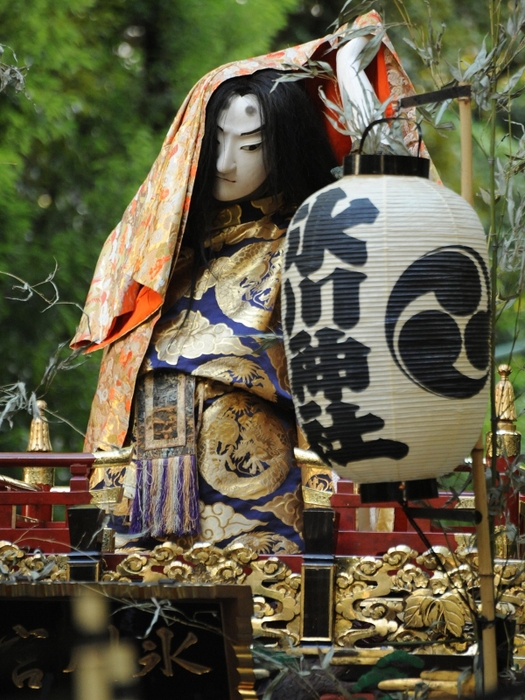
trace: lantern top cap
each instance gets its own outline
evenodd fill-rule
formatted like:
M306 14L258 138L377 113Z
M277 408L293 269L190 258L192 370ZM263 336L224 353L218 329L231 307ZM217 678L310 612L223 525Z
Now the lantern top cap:
M429 178L430 163L429 159L411 156L405 156L386 154L360 154L357 153L348 155L344 158L343 175L398 175L413 176L425 178Z

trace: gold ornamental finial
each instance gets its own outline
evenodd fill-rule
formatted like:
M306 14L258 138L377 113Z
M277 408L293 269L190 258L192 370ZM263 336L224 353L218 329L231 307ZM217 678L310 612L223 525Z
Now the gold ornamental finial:
M498 366L498 371L500 378L495 387L495 407L497 419L496 442L496 455L499 457L514 457L520 454L521 450L521 435L516 429L516 423L517 417L515 405L515 395L513 386L509 379L512 370L509 364L502 364ZM493 446L493 437L492 432L487 433L486 449L488 458L492 458Z
M42 400L37 400L36 405L40 414L32 418L30 428L27 452L52 452L52 448L49 431L49 424L45 416L44 412L47 407L47 403ZM54 485L54 469L49 467L24 467L23 474L23 479L26 484L36 485L40 487L43 485L49 487Z
M509 364L502 364L498 366L498 372L500 376L500 381L496 384L495 391L495 399L496 413L499 421L509 421L516 422L517 416L515 406L515 396L513 386L509 379L512 369Z
M49 428L49 424L44 414L45 409L47 408L47 403L42 400L37 400L36 403L40 415L33 417L31 423L28 444L26 452L51 452L52 448L50 440Z

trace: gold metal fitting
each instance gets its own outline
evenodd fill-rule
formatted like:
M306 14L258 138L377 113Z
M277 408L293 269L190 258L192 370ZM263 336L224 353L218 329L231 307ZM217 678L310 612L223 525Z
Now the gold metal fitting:
M37 400L36 403L40 415L33 417L31 423L28 444L26 451L31 452L52 452L52 446L50 441L49 424L44 413L48 403L42 400Z
M116 486L114 487L110 487L90 490L91 502L92 504L104 509L109 509L121 502L123 494L123 486Z
M108 553L113 553L115 550L115 532L112 528L106 527L102 529L102 536L101 551Z
M49 424L44 412L47 407L47 403L42 400L37 400L36 405L39 412L39 416L34 416L31 422L30 429L27 452L51 452L52 448L49 431ZM53 486L55 469L47 467L25 467L23 471L23 479L26 484Z
M313 467L321 469L330 470L331 468L312 450L295 447L294 450L294 455L297 465L302 468L306 468Z
M95 460L93 466L96 467L109 467L126 465L131 461L133 450L132 445L118 450L106 451L100 451L94 453Z
M509 364L502 364L497 367L500 378L495 388L495 405L497 417L496 444L496 457L515 457L521 453L521 435L516 429L517 414L516 413L514 388L509 379L512 370ZM488 432L486 442L486 450L487 458L492 458L494 441L493 432Z
M311 450L295 447L294 454L297 465L302 469L302 492L304 504L306 508L324 507L322 508L330 507L330 499L335 491L332 472L331 468L325 464L317 454Z

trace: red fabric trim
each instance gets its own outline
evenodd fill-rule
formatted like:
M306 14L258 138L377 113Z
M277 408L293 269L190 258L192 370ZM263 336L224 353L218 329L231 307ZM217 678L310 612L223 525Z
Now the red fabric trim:
M375 90L377 96L381 103L385 102L391 95L391 90L388 78L385 59L385 46L382 44L375 58L365 70L365 72ZM393 105L389 104L385 113L387 117L393 116Z
M161 307L163 300L160 294L148 287L142 286L139 291L135 302L135 306L132 311L123 314L115 318L108 335L106 339L100 343L93 345L86 349L86 353L98 350L115 341L139 325Z
M342 164L344 156L348 155L351 149L351 138L337 131L330 123L326 116L327 109L320 97L317 89L322 86L327 98L331 101L341 105L342 103L338 86L334 81L317 78L305 81L308 92L317 110L322 116L324 127L338 163ZM336 72L336 52L332 51L327 54L327 44L323 42L312 56L312 60L321 60L329 63L335 74Z
M325 128L328 138L338 162L342 164L344 157L350 153L352 143L350 137L340 133L332 126L326 116L327 109L318 94L318 89L321 84L329 100L338 104L342 104L338 85L330 80L313 79L305 81L311 98L317 109L322 115ZM383 44L365 71L381 104L388 99L391 93L385 59L385 48ZM326 45L322 44L313 55L311 59L327 61L335 72L336 68L336 52L332 52L326 55ZM393 116L393 105L388 105L385 116Z

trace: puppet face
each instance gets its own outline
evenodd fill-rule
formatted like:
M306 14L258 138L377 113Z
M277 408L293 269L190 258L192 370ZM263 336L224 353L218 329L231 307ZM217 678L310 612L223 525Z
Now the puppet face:
M264 163L262 138L262 121L259 102L254 95L249 94L244 96L235 96L227 107L220 112L217 128L217 157L216 168L217 174L212 195L221 202L231 202L248 198L258 190L267 178L268 173Z

